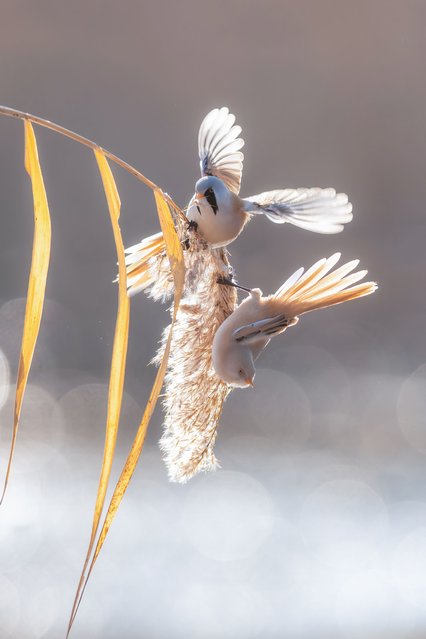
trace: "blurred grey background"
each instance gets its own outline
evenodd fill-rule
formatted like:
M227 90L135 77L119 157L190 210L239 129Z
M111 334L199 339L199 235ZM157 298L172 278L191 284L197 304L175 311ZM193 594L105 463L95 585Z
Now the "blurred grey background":
M279 0L70 2L5 0L0 5L0 103L38 114L86 135L133 164L185 205L198 175L196 144L199 123L210 108L226 105L236 114L246 142L242 195L285 186L332 186L351 195L355 219L340 236L322 236L256 219L230 249L240 282L272 292L294 270L340 249L346 261L357 257L381 287L373 297L309 316L270 347L261 359L254 391L235 391L226 404L216 448L224 469L181 486L169 485L158 448L162 411L156 413L141 460L87 590L72 635L76 638L348 638L418 638L426 636L426 441L425 238L426 84L424 80L426 4L421 1ZM45 314L24 409L9 493L0 513L0 637L22 639L63 637L89 534L103 446L107 384L116 307L115 251L101 184L92 152L51 132L36 129L52 217L53 245ZM4 472L11 432L13 395L33 232L31 189L23 165L23 124L0 116L0 462ZM114 480L135 432L155 370L147 366L168 317L164 308L140 296L133 301L127 385ZM151 193L123 171L114 169L123 204L121 223L127 245L158 229Z

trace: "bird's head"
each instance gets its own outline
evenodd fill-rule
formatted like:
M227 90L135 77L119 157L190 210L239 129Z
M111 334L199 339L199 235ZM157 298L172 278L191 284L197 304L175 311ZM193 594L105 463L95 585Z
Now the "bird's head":
M253 387L254 383L255 371L253 359L251 352L248 348L238 348L234 351L229 353L226 364L226 381L232 386L242 388Z
M251 373L247 373L244 368L240 368L238 372L239 376L239 383L237 384L236 385L242 388L245 388L249 386L254 387L254 371L252 376L251 377Z
M212 203L216 203L216 205L222 201L228 196L229 192L224 182L215 176L206 176L201 178L196 182L195 189L195 199L199 202L205 199L212 205Z

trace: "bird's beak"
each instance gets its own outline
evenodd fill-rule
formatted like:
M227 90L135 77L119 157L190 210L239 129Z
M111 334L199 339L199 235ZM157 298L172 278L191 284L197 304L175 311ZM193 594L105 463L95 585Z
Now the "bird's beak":
M253 379L249 378L248 378L244 380L247 385L253 387L254 387L254 383Z
M198 192L196 192L195 195L195 199L198 201L204 197L204 195Z

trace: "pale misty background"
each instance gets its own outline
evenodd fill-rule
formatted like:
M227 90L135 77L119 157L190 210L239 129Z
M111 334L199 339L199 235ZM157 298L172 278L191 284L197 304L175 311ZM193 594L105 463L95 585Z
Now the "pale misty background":
M426 635L426 444L425 237L426 84L424 80L426 4L420 1L296 1L66 2L15 0L1 2L0 41L0 103L49 118L94 140L129 161L185 205L198 175L196 140L200 120L212 107L226 105L236 114L246 142L242 195L288 186L332 186L351 195L355 218L340 236L321 236L255 219L230 250L241 283L271 292L296 268L340 250L346 261L357 257L381 287L373 297L309 316L270 346L259 362L255 390L236 391L226 404L216 445L223 470L181 486L168 483L158 447L162 413L157 410L141 460L86 592L72 635L73 639L153 638L418 639ZM55 134L36 129L52 217L53 245L45 314L28 389L9 492L0 512L0 637L18 639L63 637L89 534L103 446L107 380L116 310L115 251L100 179L92 152ZM4 472L11 432L13 394L33 231L31 191L23 165L23 124L0 116L0 408L1 467ZM133 301L127 385L114 476L115 480L141 415L155 370L147 366L168 318L165 308L140 296ZM123 204L121 223L126 245L159 229L150 192L123 171L114 169Z

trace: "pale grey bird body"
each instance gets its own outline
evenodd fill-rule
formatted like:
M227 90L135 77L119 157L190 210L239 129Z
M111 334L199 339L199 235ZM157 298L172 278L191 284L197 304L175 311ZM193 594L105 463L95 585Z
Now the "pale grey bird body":
M213 247L226 246L238 237L250 217L249 213L245 211L243 201L237 195L227 188L224 182L215 176L209 176L200 179L196 184L197 195L192 198L186 214L190 222L195 223L199 234Z
M266 307L262 302L260 289L253 289L249 295L221 325L216 333L213 343L212 358L214 369L219 377L231 385L238 386L246 386L252 384L255 374L254 363L271 338L260 333L253 337L249 345L241 343L236 336L239 329L246 325L255 324L265 318Z
M334 305L373 293L378 287L373 281L354 285L365 276L368 271L361 271L350 274L360 261L354 260L329 273L340 257L339 253L315 263L304 275L302 268L297 271L272 295L264 297L259 289L253 289L237 308L219 327L214 337L212 348L212 361L216 374L230 386L245 387L253 384L256 360L272 338L284 332L288 327L296 324L300 315L310 311Z
M352 206L346 194L337 192L332 188L293 188L269 191L245 198L239 196L244 157L241 151L245 141L240 137L241 127L235 124L235 117L226 106L209 112L200 126L198 138L198 150L202 177L195 184L195 193L188 205L186 214L191 225L196 227L201 237L213 248L226 246L235 240L253 216L261 214L277 224L289 223L300 228L319 233L328 234L341 232L346 224L352 220ZM165 249L161 234L156 234L127 250L128 278L129 294L134 294L153 284L149 272L149 260L154 256L163 253Z

